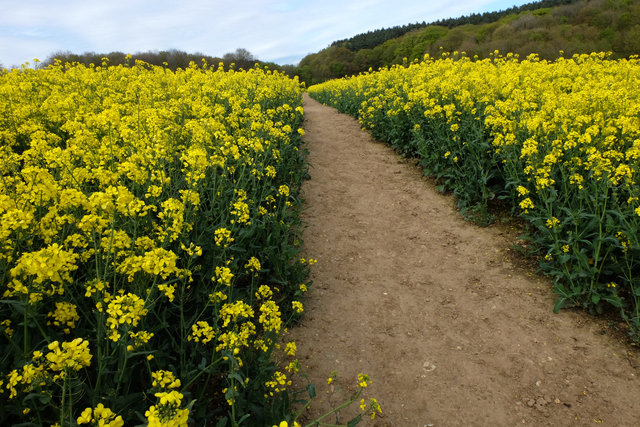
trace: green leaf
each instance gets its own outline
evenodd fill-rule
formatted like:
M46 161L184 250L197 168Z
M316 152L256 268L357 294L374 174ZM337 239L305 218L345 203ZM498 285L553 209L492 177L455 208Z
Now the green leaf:
M0 304L5 304L12 305L18 314L23 315L25 312L26 303L20 301L8 299L2 299L1 301L0 299Z
M228 378L237 380L244 388L245 385L244 380L241 375L237 372L231 372L228 374Z
M611 296L605 296L601 299L607 302L617 308L622 308L624 305L624 301L619 296L615 295Z
M347 423L347 427L352 427L358 424L362 419L362 414L359 414L359 415L351 420Z
M561 264L566 264L572 258L570 254L568 253L564 253L558 257L558 262Z
M193 407L195 404L197 400L198 399L195 399L190 401L186 408L189 409L190 412L193 412Z
M244 421L250 417L252 415L249 413L247 413L238 420L238 425L239 425Z
M309 397L312 399L316 397L316 393L314 384L311 383L307 386L307 390L309 394Z
M553 312L557 314L561 308L563 308L566 299L565 297L561 297L557 299L554 305Z
M47 394L39 393L30 393L24 397L23 400L26 404L25 406L34 407L38 405L45 406L51 402L51 396ZM26 402L32 402L30 404Z

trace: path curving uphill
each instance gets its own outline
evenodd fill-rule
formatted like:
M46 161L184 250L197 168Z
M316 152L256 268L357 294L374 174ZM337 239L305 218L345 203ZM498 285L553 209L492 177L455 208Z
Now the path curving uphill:
M316 386L318 395L306 419L311 420L343 402L355 388L357 373L364 372L374 379L365 396L377 398L384 413L373 420L365 419L361 425L388 426L480 426L497 425L574 426L592 425L631 426L640 424L640 354L613 331L616 325L575 312L552 313L554 299L549 281L516 266L508 254L513 237L498 227L481 228L462 220L450 198L439 194L417 167L396 155L389 147L372 139L355 120L305 96L305 138L310 152L311 178L303 188L306 201L304 242L306 255L320 261L313 268L311 288L301 325L291 329L288 336L298 342L298 355L302 368ZM338 420L344 423L361 410L355 404ZM338 370L338 379L328 386L327 379L333 370Z

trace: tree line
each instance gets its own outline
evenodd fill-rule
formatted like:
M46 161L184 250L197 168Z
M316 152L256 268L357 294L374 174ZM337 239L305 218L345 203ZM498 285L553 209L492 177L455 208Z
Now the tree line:
M470 57L486 58L496 50L503 54L514 53L524 58L531 53L537 53L541 59L554 60L561 54L569 57L574 54L605 51L612 52L611 58L622 58L640 54L640 0L542 0L505 11L444 20L407 32L399 37L391 38L372 48L350 49L348 41L335 42L327 48L303 58L295 71L307 85L383 67L422 59L425 54L438 58L444 53L463 52ZM366 39L357 38L357 43L367 43ZM378 40L371 36L370 41Z
M467 16L437 20L428 24L426 22L403 25L369 31L365 33L358 34L350 38L336 41L330 45L344 47L354 52L364 49L371 49L385 42L385 41L399 37L414 30L424 28L430 25L444 26L450 29L456 27L468 24L476 25L494 22L505 16L522 12L574 3L579 0L542 0L533 2L499 11L479 13L474 13Z
M205 62L210 65L224 64L226 69L233 65L235 69L248 69L253 67L257 64L262 65L276 65L271 63L266 63L259 60L246 49L240 48L234 52L228 53L220 57L206 55L199 52L191 53L175 49L155 51L138 52L134 54L127 54L117 51L106 53L87 52L79 54L68 51L55 52L42 62L40 66L45 67L52 64L57 60L63 63L79 63L87 66L91 64L100 65L105 59L109 65L119 65L132 64L139 60L152 65L163 66L174 71L179 68L185 69L193 62L201 66Z
M409 32L421 28L423 28L428 25L424 21L421 23L409 24L401 26L397 26L369 31L366 33L359 34L348 39L344 39L333 42L330 46L341 46L355 52L362 49L370 49L381 44L390 39L399 37Z
M497 21L501 18L509 15L516 14L527 11L532 11L544 8L548 8L575 3L580 0L542 0L534 2L528 3L520 6L515 6L499 11L479 13L474 13L469 15L456 18L452 18L442 19L434 22L430 25L435 25L444 26L450 29L467 24L472 24L474 25L492 23Z

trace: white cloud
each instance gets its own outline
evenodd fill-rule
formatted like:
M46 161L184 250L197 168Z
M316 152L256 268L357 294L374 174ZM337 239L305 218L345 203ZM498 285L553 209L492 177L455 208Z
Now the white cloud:
M359 0L348 2L341 0L250 0L242 1L184 0L179 2L168 0L113 0L100 2L81 0L27 0L17 1L0 0L0 61L6 65L19 64L37 57L43 60L55 51L68 50L78 53L87 51L108 52L116 50L133 53L139 51L169 49L173 48L215 56L221 56L238 48L245 48L261 60L295 62L308 53L320 50L334 41L379 28L464 15L485 10L497 10L511 7L503 1L467 0L440 5L434 3L403 0Z
M59 46L54 43L40 40L33 40L26 38L21 38L0 36L0 63L6 67L18 67L27 62L34 64L33 59L43 60L52 52L60 50ZM19 54L14 53L19 51Z

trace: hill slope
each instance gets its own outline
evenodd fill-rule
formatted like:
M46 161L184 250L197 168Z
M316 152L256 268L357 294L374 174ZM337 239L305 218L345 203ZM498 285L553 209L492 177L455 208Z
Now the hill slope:
M429 25L418 24L374 31L335 42L327 48L303 58L298 67L298 72L302 80L310 84L382 67L422 58L426 54L437 57L443 52L461 51L470 56L486 57L497 49L502 53L512 52L524 56L535 52L543 59L555 59L561 50L567 55L597 51L611 51L614 58L625 57L640 53L640 0L546 0L503 11L439 21ZM385 39L395 33L404 33L398 37ZM542 7L550 4L559 4L552 7Z

